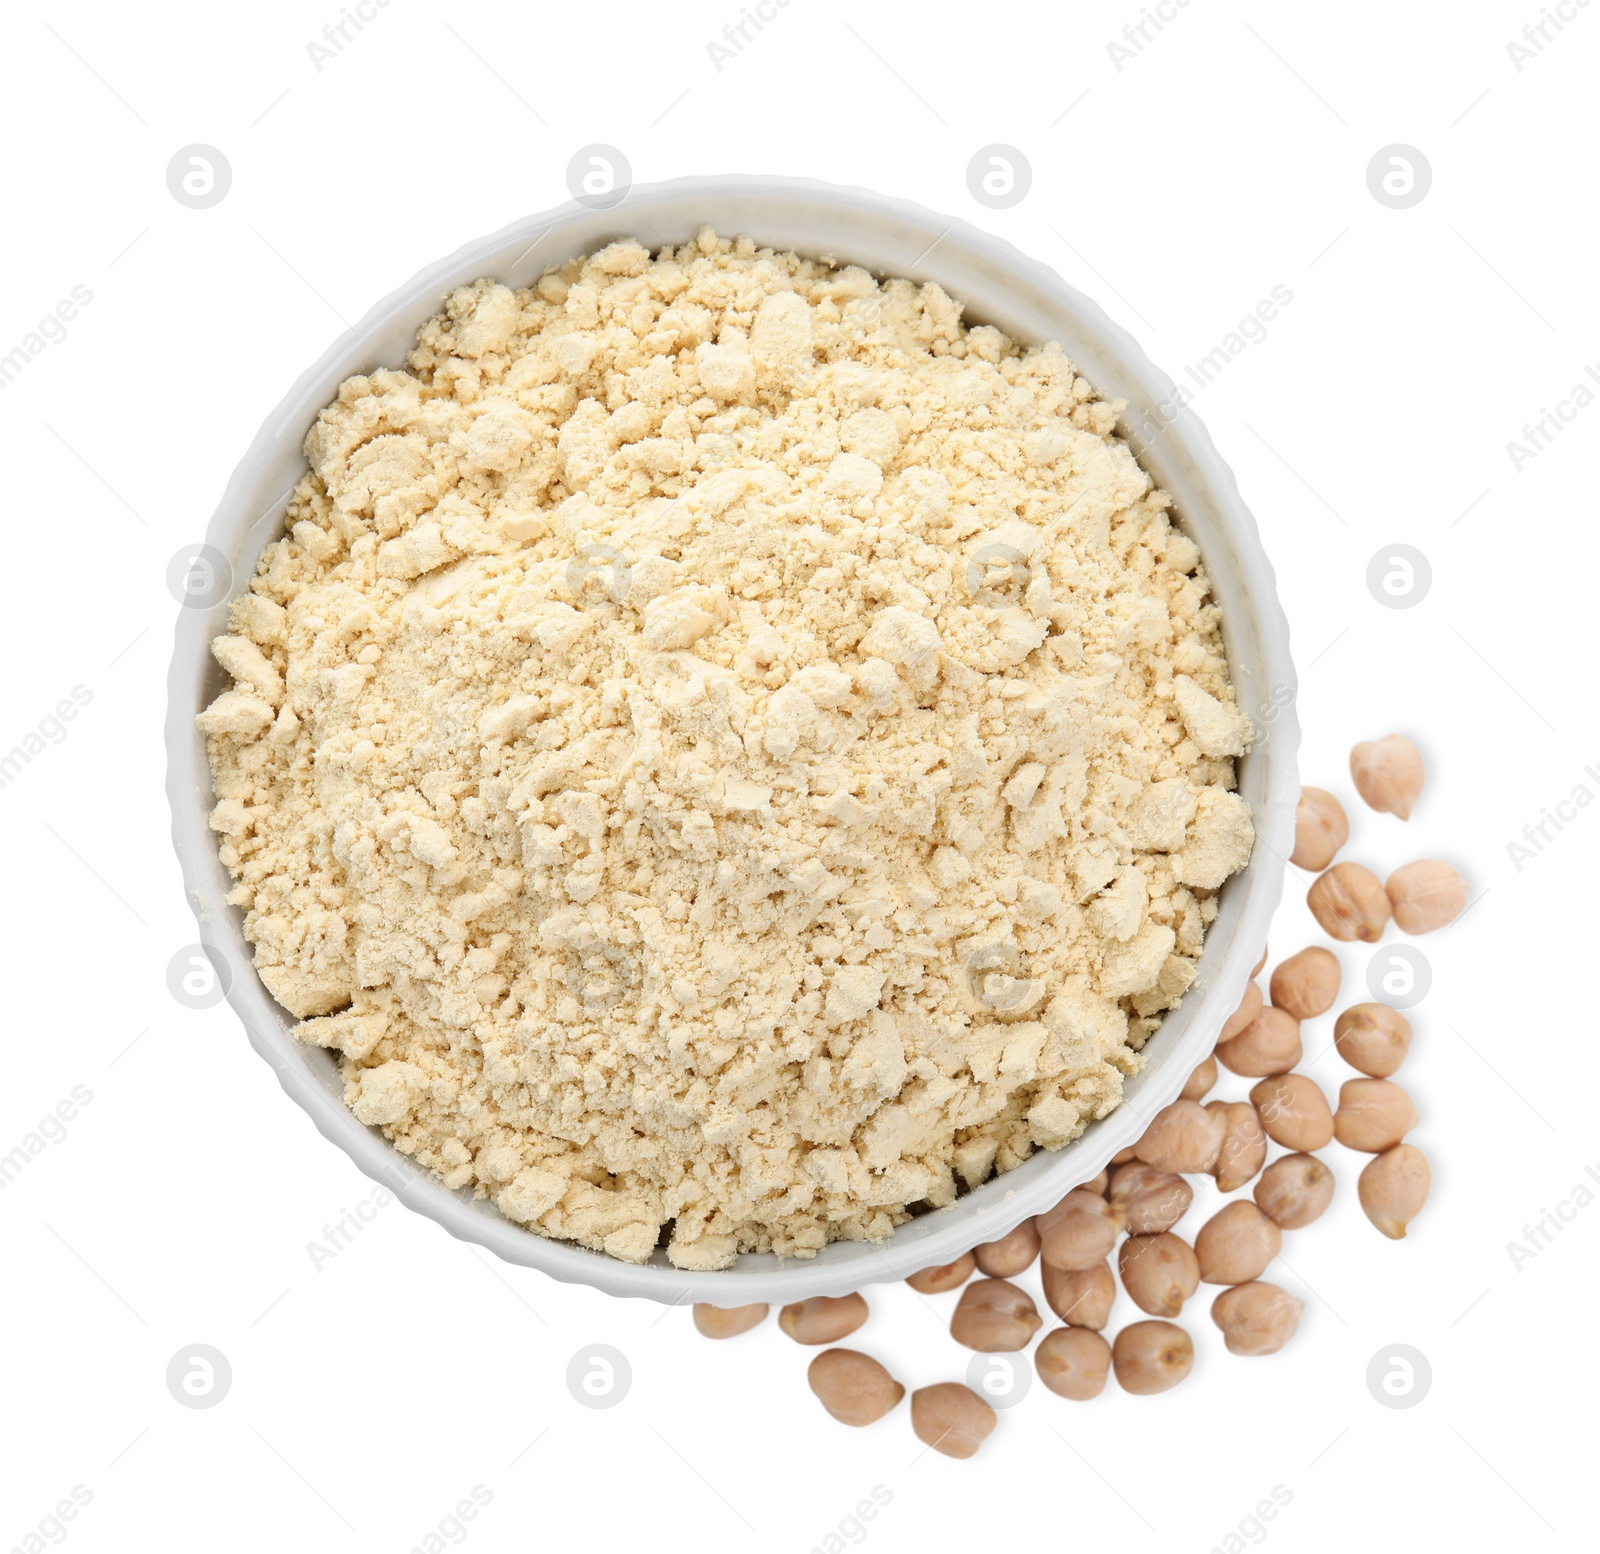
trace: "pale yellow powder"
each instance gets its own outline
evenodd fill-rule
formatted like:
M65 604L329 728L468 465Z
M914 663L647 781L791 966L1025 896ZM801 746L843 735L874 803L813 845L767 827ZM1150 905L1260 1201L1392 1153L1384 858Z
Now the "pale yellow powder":
M453 293L402 370L349 379L306 438L311 470L214 653L235 682L198 721L211 736L219 840L263 980L312 1041L340 1051L351 1108L458 1188L472 1187L531 1228L640 1261L663 1239L679 1267L721 1268L743 1249L808 1256L833 1238L881 1238L911 1212L1072 1138L1115 1106L1145 1038L1188 987L1218 886L1248 860L1253 835L1231 762L1246 746L1198 553L1113 430L1116 417L1055 346L1024 353L990 327L967 329L944 292L714 237L671 251L620 242L517 293L488 280Z

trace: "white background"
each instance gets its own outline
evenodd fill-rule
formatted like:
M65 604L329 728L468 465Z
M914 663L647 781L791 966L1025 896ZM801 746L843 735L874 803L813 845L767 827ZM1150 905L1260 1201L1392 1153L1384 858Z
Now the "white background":
M1597 364L1594 104L1600 5L1575 16L1519 73L1506 51L1536 3L1293 8L1196 0L1119 71L1106 51L1137 3L935 10L794 0L720 72L707 53L737 3L593 8L393 1L319 73L306 49L339 7L297 0L268 7L75 5L10 12L0 130L7 148L0 354L78 284L94 301L2 393L0 464L6 473L5 748L80 684L93 702L0 796L9 995L0 1154L80 1084L94 1099L4 1190L0 1549L20 1545L75 1484L93 1499L63 1530L74 1549L412 1549L478 1484L493 1498L463 1530L475 1550L600 1546L818 1548L831 1532L885 1549L1059 1540L1127 1551L1271 1547L1577 1548L1589 1533L1598 1205L1517 1270L1507 1247L1600 1163L1594 1120L1595 808L1516 870L1506 845L1581 782L1600 794L1594 675L1594 407L1517 473L1505 445ZM375 300L463 241L565 199L568 158L594 140L622 147L639 182L710 172L790 173L867 186L987 225L1098 299L1178 378L1279 283L1294 300L1197 402L1261 522L1297 642L1306 775L1347 799L1354 856L1384 872L1416 855L1455 860L1477 899L1466 921L1423 944L1435 975L1407 1070L1436 1187L1406 1242L1382 1240L1355 1204L1357 1158L1331 1148L1339 1196L1322 1223L1291 1235L1274 1276L1308 1302L1299 1337L1274 1359L1228 1356L1199 1294L1184 1315L1200 1350L1194 1375L1169 1395L1069 1404L1036 1387L971 1463L921 1452L903 1407L866 1432L835 1425L805 1388L807 1353L768 1326L722 1346L697 1339L686 1311L612 1300L497 1263L395 1204L318 1271L306 1247L374 1189L281 1093L226 1006L191 1013L166 992L167 960L196 936L168 845L160 726L174 604L162 579L172 553L199 538L231 468L290 381ZM912 1387L962 1376L967 1356L943 1331L951 1303L880 1287L859 1342ZM1344 769L1349 744L1399 728L1425 749L1432 782L1410 825L1360 810ZM599 1341L628 1355L633 1390L609 1411L579 1408L562 1379L572 1354ZM967 192L967 161L992 141L1023 149L1034 186L1014 209L986 211ZM1434 585L1415 609L1383 609L1363 581L1370 556L1399 541L1427 554ZM167 193L167 161L191 141L222 148L234 171L227 199L194 212ZM1395 212L1368 193L1367 162L1392 141L1420 147L1434 170L1427 199ZM197 1342L228 1356L233 1386L215 1409L180 1408L163 1380L170 1357ZM1397 1342L1428 1356L1432 1391L1408 1411L1379 1407L1364 1381L1371 1356ZM1291 873L1274 956L1315 937ZM1293 1496L1272 1523L1239 1525L1277 1485ZM870 1524L845 1521L877 1484L893 1498ZM1345 952L1346 998L1361 998L1366 956ZM1330 1093L1349 1074L1331 1054L1310 1064ZM1328 1045L1328 1019L1307 1029L1308 1057Z

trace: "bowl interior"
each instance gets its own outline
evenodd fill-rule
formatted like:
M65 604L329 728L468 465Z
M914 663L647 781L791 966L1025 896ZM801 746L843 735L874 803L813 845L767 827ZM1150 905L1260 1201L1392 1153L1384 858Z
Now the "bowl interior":
M1285 621L1254 522L1201 424L1129 335L1047 268L965 223L864 191L800 180L721 176L635 188L616 209L594 210L575 204L516 223L432 266L378 305L305 373L267 420L233 476L207 532L208 555L226 562L214 597L202 594L180 613L169 680L168 781L174 840L202 937L255 1048L273 1065L284 1088L361 1168L449 1230L508 1259L621 1295L733 1304L838 1293L951 1260L976 1242L995 1239L1100 1170L1175 1095L1241 997L1279 898L1297 795L1295 681ZM287 1034L295 1022L268 996L252 968L239 910L224 904L230 884L206 823L212 797L204 743L192 720L226 683L207 646L226 625L227 604L246 586L262 547L279 533L285 497L306 469L300 443L313 418L349 375L401 364L415 334L451 288L486 275L522 287L554 265L630 235L651 247L685 242L705 223L768 246L860 264L876 274L936 282L963 305L968 323L990 323L1025 345L1056 341L1104 395L1128 402L1120 428L1150 474L1174 496L1176 515L1201 549L1224 620L1224 635L1239 703L1256 728L1256 746L1239 764L1239 788L1254 813L1259 841L1250 865L1224 887L1192 988L1146 1046L1146 1066L1124 1086L1124 1104L1058 1153L1041 1152L941 1211L914 1218L881 1244L837 1242L807 1261L746 1253L728 1270L701 1275L673 1269L661 1251L640 1267L526 1231L465 1190L453 1193L347 1111L333 1054L298 1046Z

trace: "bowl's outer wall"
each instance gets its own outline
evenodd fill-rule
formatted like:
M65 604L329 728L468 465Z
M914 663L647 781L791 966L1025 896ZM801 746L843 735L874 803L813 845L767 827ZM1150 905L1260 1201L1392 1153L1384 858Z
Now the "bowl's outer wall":
M361 1169L456 1236L486 1246L504 1259L623 1296L732 1305L836 1294L952 1260L975 1243L997 1238L1102 1169L1177 1093L1241 998L1280 897L1298 793L1296 689L1287 625L1253 518L1202 425L1130 336L1046 267L963 222L866 191L799 179L717 175L634 188L619 207L601 212L574 203L518 222L431 266L377 305L301 377L266 421L230 480L205 537L232 566L232 598L246 587L262 548L280 533L285 499L306 468L301 441L316 415L350 375L402 364L418 330L453 287L487 276L524 287L549 268L627 235L654 247L685 242L705 223L725 235L750 234L759 245L860 264L878 275L936 282L964 305L967 322L992 324L1026 345L1058 340L1083 375L1107 397L1127 401L1120 429L1153 477L1173 495L1176 514L1200 547L1219 604L1237 697L1256 728L1256 747L1239 764L1240 791L1251 805L1259 835L1252 863L1225 887L1189 994L1146 1046L1147 1063L1124 1087L1124 1104L1060 1152L1038 1152L1020 1167L961 1197L950 1209L917 1217L878 1244L835 1242L809 1260L745 1254L729 1270L697 1274L672 1268L660 1251L643 1267L530 1233L466 1190L452 1192L348 1111L334 1055L298 1045L288 1034L294 1023L258 981L207 819L212 800L205 745L192 720L226 682L207 647L226 626L227 603L180 610L168 683L168 790L175 846L202 941L226 969L228 996L255 1049L272 1065L283 1088Z

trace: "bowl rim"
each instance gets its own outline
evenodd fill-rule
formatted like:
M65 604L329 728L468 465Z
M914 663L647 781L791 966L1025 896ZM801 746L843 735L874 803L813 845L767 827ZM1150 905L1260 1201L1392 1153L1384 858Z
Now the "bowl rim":
M334 340L269 413L227 483L206 531L206 546L246 556L246 566L231 567L231 588L201 608L179 608L167 681L167 790L173 842L202 944L253 1047L272 1066L282 1088L363 1172L456 1237L559 1280L673 1304L691 1299L729 1305L837 1294L953 1260L978 1241L995 1240L1104 1168L1178 1092L1240 1000L1281 895L1298 794L1296 678L1274 572L1238 485L1192 408L1131 335L1047 266L987 231L906 200L808 178L736 174L687 177L634 187L606 206L575 200L509 224L424 267ZM517 265L545 249L524 285L550 265L624 235L654 231L651 215L678 223L680 208L732 204L741 214L716 225L773 247L852 261L845 244L768 239L762 233L826 213L837 225L929 239L917 260L869 270L940 282L965 304L949 277L966 269L1065 311L1102 351L1103 367L1083 371L1104 392L1108 366L1129 406L1117 428L1143 464L1177 461L1215 516L1230 554L1220 559L1201 545L1215 593L1233 590L1241 605L1224 606L1225 638L1242 604L1260 641L1264 723L1251 714L1258 742L1240 770L1260 777L1253 859L1223 890L1223 910L1207 935L1196 982L1146 1046L1162 1046L1125 1086L1123 1104L1058 1152L1038 1150L1019 1167L962 1196L952 1208L917 1216L880 1243L835 1241L807 1260L743 1253L729 1269L701 1272L672 1268L658 1252L649 1264L631 1264L513 1223L467 1189L455 1191L359 1121L311 1064L332 1055L299 1046L288 1033L294 1022L269 996L255 972L208 820L212 799L204 740L192 721L221 681L208 647L277 527L287 490L261 510L264 472L291 440L297 455L306 429L345 377L385 364L370 360L374 340L404 324L412 333L454 286L507 270L500 256L526 242ZM1224 918L1232 919L1226 944L1213 944ZM993 306L969 308L969 317L995 316ZM1070 357L1081 366L1084 352L1063 341ZM1229 641L1230 666L1238 686L1238 661Z

